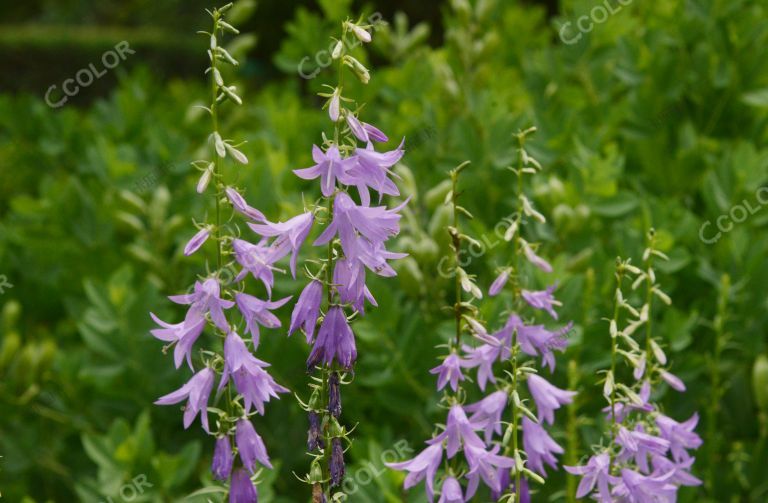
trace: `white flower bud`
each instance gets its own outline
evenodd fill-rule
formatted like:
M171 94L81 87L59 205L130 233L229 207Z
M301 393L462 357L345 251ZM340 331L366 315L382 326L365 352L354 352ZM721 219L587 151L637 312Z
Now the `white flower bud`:
M213 131L213 137L216 154L223 159L226 155L226 149L225 144L217 131Z
M224 144L227 151L235 160L241 164L248 164L248 160L246 156L242 152L228 144Z
M209 166L203 173L203 174L199 180L196 189L199 194L203 193L209 184L212 178L213 171Z
M666 365L667 361L666 355L662 348L657 344L655 340L651 339L650 344L651 342L651 348L656 359L661 365Z
M356 37L362 42L367 43L371 42L371 34L366 30L354 24L350 24L350 27Z
M335 45L332 51L331 56L334 60L338 59L341 55L342 54L343 44L340 40Z

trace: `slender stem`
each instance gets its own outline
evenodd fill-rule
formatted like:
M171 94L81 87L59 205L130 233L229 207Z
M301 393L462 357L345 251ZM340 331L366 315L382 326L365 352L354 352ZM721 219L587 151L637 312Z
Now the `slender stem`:
M611 445L615 445L615 440L617 427L616 412L616 388L615 384L616 374L617 352L618 346L617 337L611 334L611 357L610 378L613 380L610 393L611 423L610 433L611 437ZM620 308L619 295L620 295L624 270L621 264L619 264L616 273L616 291L614 297L614 304L613 323L618 325ZM614 454L611 450L610 454L609 473L612 468L614 461Z
M709 402L707 413L707 419L709 466L709 475L706 479L708 490L713 497L716 478L715 468L719 452L719 438L717 434L717 421L720 409L720 398L722 394L720 367L721 355L726 341L725 326L730 285L730 277L725 273L721 279L720 291L717 303L717 313L714 320L715 344L710 368L711 380L712 398Z
M517 228L514 237L514 244L513 248L514 254L514 272L515 276L513 296L513 303L519 298L520 292L520 256L522 252L521 235L522 230L523 206L523 159L524 137L521 133L518 137L518 154L517 179L517 207L516 222Z
M216 225L214 231L214 235L217 246L217 270L221 271L222 265L222 254L221 227L221 215L220 200L223 185L220 180L220 158L216 151L216 146L214 142L213 149L213 160L214 166L213 173L213 177L215 184L215 201ZM210 109L211 113L214 133L218 133L219 126L218 113L218 86L216 82L215 76L218 60L216 51L211 50L211 105ZM215 36L219 26L220 15L218 11L214 11L212 36Z
M525 138L523 134L517 134L518 146L517 185L517 227L514 237L514 271L515 277L513 293L513 305L518 302L521 294L520 256L522 252L521 236L523 219L523 176L524 160L523 151ZM516 397L518 386L517 337L517 330L515 330L512 337L511 347L512 359L512 388ZM518 448L518 423L519 417L517 404L513 404L512 409L513 447L515 459L519 459ZM516 466L515 473L515 501L519 502L521 498L521 471Z
M460 267L460 260L461 240L458 228L459 223L457 203L458 193L458 172L451 172L452 182L453 230L452 236L455 266L454 273L454 284L455 300L454 304L455 324L455 347L457 351L461 348L461 310L462 296L461 279L458 272Z
M330 470L332 450L330 428L330 413L328 409L330 395L329 384L329 378L333 368L324 362L321 371L322 375L321 402L327 406L323 408L324 428L325 447L323 453L323 479L326 481L323 488L326 498L330 498L331 481L330 483ZM334 255L334 239L328 242L325 275L325 284L327 303L326 314L333 304L333 281ZM342 53L339 58L338 73L339 89L343 82L343 58L346 48L344 42L346 35L346 25L344 25L342 35ZM327 217L330 221L333 216L335 197L335 186L334 191L327 199ZM340 128L338 120L334 124L334 146L339 147Z
M647 310L646 333L646 365L651 365L653 356L651 343L652 337L652 317L653 289L654 285L652 268L653 258L654 237L651 235L649 238L649 244L648 246L650 250L646 264L646 300Z
M517 351L517 329L513 331L511 351L512 373L512 389L517 397L518 372ZM517 404L513 404L512 411L512 443L515 461L519 458L518 423L519 417ZM519 502L521 497L521 470L516 465L515 470L515 502Z

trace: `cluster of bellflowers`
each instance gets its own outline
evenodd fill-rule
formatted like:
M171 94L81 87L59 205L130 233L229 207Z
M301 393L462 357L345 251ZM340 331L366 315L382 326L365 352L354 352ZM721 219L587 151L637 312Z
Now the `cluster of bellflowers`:
M222 33L238 32L222 18L232 4L210 12L214 22L210 37L212 104L206 108L213 120L212 160L192 163L202 172L196 191L203 194L213 185L216 205L215 222L202 224L184 248L185 256L194 254L210 241L216 245L216 268L196 282L190 294L170 296L172 302L190 306L183 321L174 325L151 315L160 326L151 333L168 344L165 349L173 347L176 368L185 361L194 372L192 357L195 344L207 327L222 341L220 348L199 348L202 366L181 389L160 398L156 404L168 405L187 400L184 410L184 427L189 427L199 413L204 431L216 438L211 470L215 479L229 483L229 502L256 503L259 467L272 468L265 445L253 425L253 417L264 414L267 401L289 391L269 376L269 364L253 356L259 346L261 329L280 329L281 322L274 312L293 298L272 299L276 274L287 274L277 263L288 256L288 268L295 279L299 253L314 225L323 229L312 245L326 248L328 258L306 261L305 270L308 280L293 307L288 335L301 330L312 348L305 366L314 376L310 400L302 404L310 419L308 447L314 461L305 481L312 485L313 501L327 502L332 488L341 486L344 476L344 449L350 443L349 432L340 425L341 407L340 385L347 383L358 354L350 320L365 313L365 303L377 304L366 284L366 271L385 277L396 275L388 261L406 256L386 250L385 243L399 232L400 209L371 204L371 190L378 195L379 203L384 195L399 196L391 169L404 154L403 144L389 152L377 152L372 144L389 140L383 132L358 118L358 108L347 107L353 101L342 94L344 69L349 68L364 84L371 78L368 70L357 60L346 53L348 32L363 42L370 42L369 26L344 21L342 38L333 54L339 62L339 85L325 95L335 134L311 151L315 165L293 172L304 180L319 179L322 197L302 213L282 222L273 222L248 203L238 188L227 185L220 168L227 157L244 166L249 161L232 141L223 139L219 132L218 109L226 101L242 104L235 87L224 84L219 64L238 62L218 43ZM238 226L223 225L222 214L229 209L232 218L242 218L252 234L243 237ZM252 277L262 295L246 292L246 280ZM208 410L216 414L216 428L210 428ZM208 405L217 379L214 405ZM356 190L360 203L356 202L351 189ZM240 337L246 331L251 338Z
M188 256L204 252L206 243L214 250L205 275L198 279L188 293L169 297L172 302L189 307L183 321L169 324L150 313L159 327L151 331L154 336L167 343L163 351L173 348L174 362L177 369L185 363L194 374L181 388L158 399L155 404L171 405L186 401L183 407L183 424L187 429L199 415L203 430L215 439L211 470L214 478L228 486L229 501L240 503L257 502L257 482L262 467L272 468L265 444L254 426L257 416L265 414L265 404L288 390L276 382L268 371L269 364L253 355L260 345L260 327L272 329L280 326L280 321L271 311L285 304L291 297L272 301L273 263L292 251L292 241L287 234L278 234L271 243L263 239L257 246L240 238L222 219L224 212L241 214L257 233L272 227L258 211L248 206L236 188L227 186L222 171L229 159L237 165L248 165L248 159L233 141L222 137L219 127L219 108L227 103L241 106L242 102L235 86L226 85L222 76L223 64L238 66L237 62L220 43L226 33L238 34L238 30L224 20L225 13L233 6L229 4L221 8L208 11L213 21L211 32L202 32L209 42L208 54L210 65L206 71L211 80L211 104L205 108L212 120L212 132L209 138L212 159L192 162L201 173L196 192L202 195L213 193L215 201L215 217L197 224L198 230L185 246L184 254ZM249 272L264 285L262 298L247 292L246 276ZM205 331L213 336L208 345L198 342ZM240 335L249 332L249 341ZM216 417L210 424L209 412Z
M698 486L703 482L690 473L695 459L690 452L702 446L702 440L694 431L698 422L698 414L694 413L689 419L680 422L664 414L660 406L651 399L655 386L663 384L678 392L686 391L683 381L669 371L667 357L660 343L654 338L652 328L652 303L656 297L668 306L672 299L657 285L653 262L655 258L667 260L666 256L655 248L655 235L652 229L648 232L648 246L643 253L643 269L632 265L630 260L617 259L614 313L609 325L612 353L610 370L605 371L603 394L609 404L604 410L610 426L608 446L594 446L594 454L581 466L565 467L568 472L582 477L576 493L578 498L589 497L603 503L613 502L644 503L675 502L680 486ZM631 281L632 292L644 285L644 301L640 309L632 305L624 295L624 280ZM633 380L627 384L621 382L616 376L619 357L631 369ZM645 331L644 340L636 335Z
M433 501L439 487L439 503L461 503L474 500L482 483L493 501L530 502L529 481L544 484L548 468L557 469L557 456L564 451L548 433L546 427L554 422L556 410L572 401L575 393L555 387L537 369L536 361L540 358L542 368L555 369L555 352L565 350L570 324L552 330L534 321L538 312L556 321L559 303L553 295L554 285L542 290L528 290L521 259L548 273L552 272L552 266L536 253L537 245L526 240L521 233L528 219L546 221L523 192L523 177L537 173L542 166L525 151L524 140L536 130L531 128L518 133L518 166L509 168L517 177L517 213L507 221L506 241L513 243L512 264L503 268L489 289L489 296L496 296L508 289L510 302L501 327L492 332L481 319L474 301L484 297L474 277L460 266L461 246L477 242L459 230L460 215L471 218L471 214L459 204L458 177L468 162L451 171L452 189L446 197L446 203L453 206L453 224L448 228L454 255L455 301L450 308L455 316L456 333L441 364L430 371L438 376L437 389L444 392L440 403L448 410L445 425L438 425L434 436L426 442L427 447L411 460L388 464L391 468L408 471L404 486L409 489L424 479L429 500ZM472 381L484 396L474 403L466 403L468 396L477 394L466 385Z
M394 150L383 151L374 145L390 141L381 130L359 118L362 107L345 93L344 80L349 72L365 85L370 81L370 71L348 52L351 47L371 41L371 25L345 20L331 56L338 66L338 84L321 93L334 130L331 138L323 134L323 143L312 150L314 166L293 171L302 180L318 180L321 197L306 212L283 223L251 226L258 234L286 239L294 253L291 268L295 272L296 253L314 223L322 229L313 244L325 247L325 258L306 261L304 269L308 280L292 312L289 335L301 329L312 348L305 365L310 377L308 399L298 401L307 414L309 426L307 448L311 460L309 471L301 480L310 486L314 503L337 501L344 497L342 486L345 474L344 452L351 444L350 431L342 423L342 386L351 382L357 357L355 337L349 322L365 315L367 304L377 306L376 300L366 284L368 273L391 278L397 274L388 261L407 256L387 249L387 242L399 233L400 211L408 200L393 209L382 205L383 196L399 196L394 167L404 155L404 139Z

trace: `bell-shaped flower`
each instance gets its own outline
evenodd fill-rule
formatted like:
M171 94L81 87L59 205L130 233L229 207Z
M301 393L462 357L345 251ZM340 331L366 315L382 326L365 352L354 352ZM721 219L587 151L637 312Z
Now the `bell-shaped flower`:
M551 384L545 379L535 374L529 374L527 378L527 382L529 390L536 404L538 420L546 422L550 424L554 423L554 411L564 405L572 402L576 392L561 389Z
M689 449L698 449L703 443L701 438L694 431L698 423L699 417L697 413L694 413L691 418L681 423L661 414L656 419L656 424L659 428L661 437L670 442L670 449L674 459L679 462L688 460L690 456L687 451Z
M234 458L230 441L228 436L218 437L216 441L212 462L211 469L214 479L221 481L225 481L229 478L232 468Z
M384 195L399 196L399 190L396 185L389 177L398 177L389 169L401 159L404 153L403 147L404 141L395 150L388 152L376 152L370 142L365 149L356 149L355 156L349 158L354 160L346 174L348 185L355 185L358 189L363 205L368 206L370 202L369 188L379 193L379 202Z
M341 302L351 304L356 311L364 314L364 303L366 299L375 306L377 305L376 301L367 287L365 283L365 271L364 264L358 260L352 260L343 258L336 261L334 268L333 278L333 282L339 294Z
M500 468L508 469L515 466L515 460L509 457L503 456L498 454L499 446L495 446L490 450L486 450L483 446L479 446L472 444L467 444L464 448L464 454L466 458L470 469L466 476L469 480L466 495L468 501L474 496L481 478L490 491L500 491L502 482L498 472Z
M660 370L660 375L663 380L672 388L679 392L683 392L687 390L686 389L684 382L678 377L671 373L664 370Z
M453 477L449 477L442 483L440 498L438 503L465 503L465 501L461 486L457 479Z
M490 444L493 433L501 434L502 429L501 419L506 406L508 397L507 392L501 390L492 393L476 403L464 406L465 411L472 413L469 420L473 427L484 430L486 444Z
M686 486L697 486L702 485L702 481L689 472L696 458L690 457L686 461L675 462L664 456L657 455L652 457L652 462L654 469L652 476L661 476L672 473L669 483Z
M465 449L469 444L480 448L484 448L484 444L482 440L475 431L475 427L469 421L464 410L461 405L456 404L452 406L448 414L445 429L444 431L427 442L429 445L446 443L446 451L448 459L453 458L463 445Z
M676 501L677 488L669 482L672 474L670 473L663 476L647 476L627 468L621 469L621 474L613 488L612 494L614 501L622 501L642 503L665 502L672 503Z
M258 234L264 237L276 237L270 247L274 250L275 260L278 260L283 257L289 252L291 253L290 268L293 277L296 278L296 268L298 253L304 241L310 232L313 222L313 216L311 212L307 212L292 218L285 222L272 223L267 221L262 224L248 223L249 227Z
M187 403L184 410L183 422L185 430L191 425L198 413L200 413L201 423L205 431L209 433L209 426L207 412L207 405L210 394L212 390L215 374L211 368L206 367L194 375L190 380L177 390L158 399L154 403L158 405L170 405L175 404L187 399Z
M309 168L294 170L294 173L300 178L310 180L321 177L321 192L326 197L330 197L333 193L336 187L336 180L338 179L346 185L347 177L346 173L348 168L353 161L349 159L342 159L338 147L334 146L330 147L327 152L323 152L319 147L313 145L312 157L316 164Z
M210 314L211 318L216 326L224 332L228 332L230 327L222 310L231 308L234 304L234 302L220 298L220 286L218 280L214 278L209 278L202 282L196 281L194 287L193 293L189 294L170 296L169 299L175 303L190 306L184 321L193 322L206 314Z
M185 246L184 251L185 256L190 256L202 246L206 241L210 235L210 226L205 226L196 233L189 241Z
M555 365L554 350L563 351L567 345L567 335L573 326L572 321L559 330L553 332L548 330L542 325L525 325L516 314L512 314L509 318L506 325L510 328L517 331L517 339L523 352L532 356L541 355L543 364L548 366L553 373Z
M437 390L440 391L450 382L451 389L455 392L457 391L459 381L463 381L465 378L460 368L467 366L465 361L460 358L457 354L452 353L446 357L441 364L430 370L430 374L439 374L437 385Z
M225 190L227 197L234 208L237 211L250 220L262 222L266 220L262 212L248 205L246 201L238 191L228 186Z
M670 442L666 439L645 433L639 424L633 432L622 426L621 425L616 440L616 444L622 447L617 457L618 460L623 462L633 459L638 468L644 473L649 473L648 455L664 455L668 450L670 446Z
M319 330L317 338L307 361L307 368L311 369L321 362L331 365L334 359L345 369L350 369L357 356L354 336L343 310L340 306L332 306L327 313Z
M175 343L174 354L174 359L175 367L178 369L185 357L190 368L193 369L191 358L192 349L194 344L201 334L205 325L205 319L202 315L176 324L170 324L158 318L154 313L150 313L153 320L163 328L152 329L151 332L153 336L163 341Z
M270 296L271 290L274 283L274 276L273 271L275 268L273 264L280 258L280 250L268 245L266 237L257 244L250 243L241 239L233 239L232 244L237 262L243 267L242 271L236 276L235 281L240 281L250 272L255 279L262 281Z
M546 477L546 472L544 466L545 462L553 468L557 468L557 462L555 454L561 454L564 452L563 448L554 441L547 433L542 426L524 416L522 420L523 446L525 451L528 456L528 465L531 469Z
M539 269L545 272L550 273L553 271L552 267L547 261L536 254L528 243L522 240L523 247L523 251L526 258L530 263Z
M254 349L258 347L260 334L259 329L259 325L268 328L277 328L281 326L281 320L270 311L282 306L290 300L291 296L275 301L265 301L244 293L237 293L235 296L235 301L246 322L246 329L251 333L254 346Z
M503 349L501 344L482 344L476 347L462 346L465 354L464 367L469 368L478 368L477 375L477 382L480 389L484 392L488 381L495 383L496 379L493 370L493 365L499 358Z
M223 389L230 377L234 380L236 389L243 396L246 413L250 411L254 406L260 414L264 414L264 403L269 402L271 397L278 398L278 393L285 393L289 390L281 386L263 369L270 365L253 356L247 348L243 340L236 333L231 332L224 341L224 355L225 363L221 381L218 389Z
M522 290L522 297L530 306L536 309L544 310L551 315L554 320L558 320L558 315L554 309L555 305L560 307L561 303L555 299L552 293L557 285L553 285L542 291L534 291Z
M252 474L256 471L257 463L262 465L268 468L272 468L264 443L262 439L255 430L251 422L244 418L237 421L235 436L238 452L244 467Z
M489 296L495 296L499 294L502 290L508 281L510 276L511 269L505 268L495 279L489 288Z
M321 282L317 280L313 280L303 289L292 312L290 325L288 335L290 335L300 328L303 329L306 335L307 343L311 343L314 336L315 325L319 316L320 306L322 301L323 287Z
M243 469L238 469L233 473L230 486L229 497L229 503L257 503L258 499L258 493L256 487L251 480L247 472Z
M372 125L361 121L352 113L347 113L346 116L347 123L352 133L361 141L367 143L371 141L384 142L388 141L388 137L379 129Z
M390 468L397 470L404 470L409 472L405 479L404 486L406 490L416 485L422 480L426 479L426 491L429 501L433 501L434 495L434 479L442 460L443 448L441 443L435 443L422 451L412 459L403 462L395 463L384 463Z
M577 489L576 497L581 499L593 492L597 486L597 500L602 503L611 503L610 486L611 477L610 472L610 456L606 453L602 453L591 456L586 465L580 466L563 466L568 473L582 477Z
M364 238L369 243L382 245L387 239L399 234L399 221L402 216L397 213L408 201L395 208L389 209L383 206L373 207L359 206L345 193L339 193L335 198L333 220L315 242L314 246L325 245L338 234L344 254L348 259L365 261L361 255L367 250L360 250L359 236Z

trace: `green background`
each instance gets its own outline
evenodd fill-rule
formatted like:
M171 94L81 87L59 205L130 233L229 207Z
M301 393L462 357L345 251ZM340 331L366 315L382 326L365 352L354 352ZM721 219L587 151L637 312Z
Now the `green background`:
M273 221L299 211L303 193L316 188L297 179L290 170L311 165L311 148L329 124L316 93L336 77L328 68L309 81L297 75L298 62L326 48L344 17L381 12L389 26L377 31L367 54L357 51L373 72L369 86L349 85L345 92L367 103L365 118L395 138L406 137L406 155L398 168L404 192L412 196L396 247L411 254L398 265L398 278L370 282L380 306L355 325L360 355L354 383L344 390L344 421L358 425L349 459L355 502L424 501L422 485L406 496L401 490L402 474L381 469L398 445L418 449L442 415L430 373L453 327L442 306L451 301L450 281L438 275L438 263L449 252L442 195L448 169L469 158L463 204L476 216L467 230L489 247L469 268L486 287L510 253L492 231L496 222L514 211L514 184L507 167L515 157L511 133L534 124L539 130L529 147L545 168L528 193L549 221L525 230L554 262L563 317L577 324L567 353L559 359L554 382L580 391L575 408L559 415L554 435L577 461L599 439L603 401L595 372L606 366L615 256L641 258L645 228L657 228L660 248L672 258L657 273L674 304L660 311L654 325L676 372L689 386L683 396L662 388L657 397L668 414L682 420L698 409L704 442L693 471L706 485L680 491L680 501L759 502L768 500L768 371L754 369L768 342L768 210L756 196L768 183L768 9L763 1L701 0L629 3L573 44L563 43L557 32L603 2L564 1L547 5L504 0L434 2L264 1L256 5L242 0L233 21L245 34L229 42L243 64L226 78L236 81L246 104L224 109L222 128L229 137L249 140L243 149L252 163L226 172ZM181 249L212 202L195 194L196 173L188 162L205 155L209 121L192 105L206 103L205 40L194 33L208 27L205 1L69 1L16 2L3 8L0 41L0 273L11 285L0 296L0 491L7 501L204 501L220 494L186 496L211 484L208 468L213 445L197 427L184 431L178 407L154 407L151 401L184 383L189 371L177 371L150 334L150 309L164 319L178 319L183 313L163 297L184 291L205 266L203 255L185 258ZM293 476L307 473L305 418L290 395L283 395L257 423L277 469L262 474L261 501L305 502L309 491ZM308 349L302 337L266 330L259 351L280 383L306 397L304 362ZM137 52L58 109L45 105L44 94L124 40ZM755 211L712 244L701 241L700 229L708 220L707 238L716 232L715 219L746 203ZM555 472L533 501L566 501L575 481ZM281 277L275 296L294 294L301 282ZM502 301L482 302L485 318L495 320ZM124 487L142 475L150 486L137 495ZM541 287L549 278L534 276Z

